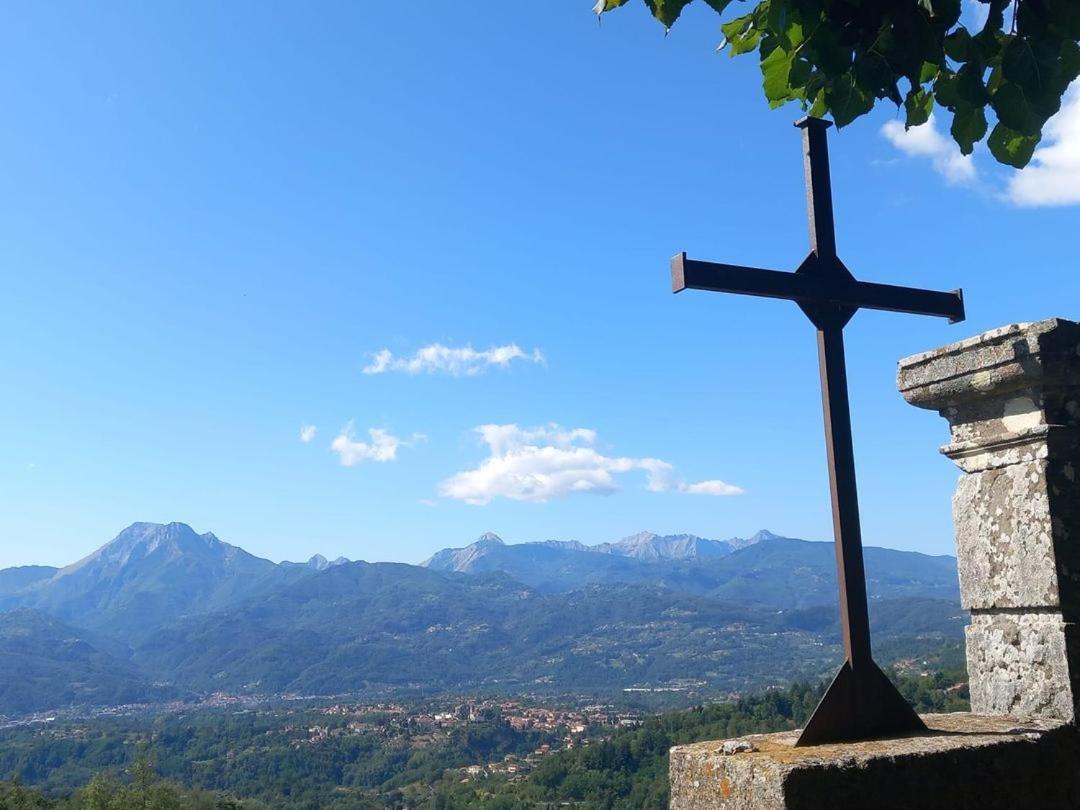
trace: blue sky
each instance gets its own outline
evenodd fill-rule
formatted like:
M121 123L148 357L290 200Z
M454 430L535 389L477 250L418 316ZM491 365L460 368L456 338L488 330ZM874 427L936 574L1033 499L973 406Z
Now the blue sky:
M539 4L318 4L19 4L6 7L0 27L0 274L0 565L71 562L136 520L180 520L274 560L325 555L414 562L491 529L512 541L554 538L599 542L644 529L728 538L764 527L794 536L828 540L831 531L813 330L793 303L699 293L670 294L667 259L675 254L794 269L807 250L797 109L768 110L754 59L716 55L719 27L710 9L691 7L669 36L638 7L595 19L586 0ZM895 391L896 359L1006 323L1070 314L1080 288L1072 231L1080 221L1065 182L1076 148L1068 122L1057 124L1051 151L1021 181L980 154L966 166L932 130L906 136L887 127L894 113L885 108L831 138L840 254L857 275L870 280L965 291L970 320L963 324L886 313L860 312L846 332L865 539L870 543L943 554L952 551L950 498L957 472L935 449L947 439L944 420L906 405ZM437 344L451 350L412 364L418 350Z

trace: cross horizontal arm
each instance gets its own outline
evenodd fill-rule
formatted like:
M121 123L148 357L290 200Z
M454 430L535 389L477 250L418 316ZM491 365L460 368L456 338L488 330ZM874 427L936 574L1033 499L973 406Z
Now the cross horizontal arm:
M942 292L858 281L845 274L794 273L745 267L688 259L684 252L673 257L671 264L673 292L679 292L684 289L697 289L786 299L801 302L837 305L947 317L953 324L965 319L962 291Z

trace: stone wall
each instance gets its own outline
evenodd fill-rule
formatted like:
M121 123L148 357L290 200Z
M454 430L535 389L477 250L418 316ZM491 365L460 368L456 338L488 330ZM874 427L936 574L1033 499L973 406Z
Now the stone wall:
M679 746L671 752L671 810L955 810L1074 810L1080 806L1080 743L1073 727L1055 719L1020 721L1002 717L982 717L961 713L924 716L931 733L896 739L795 748L793 733L753 735L736 740Z
M963 472L952 501L962 603L973 615L966 637L973 712L1028 715L1075 721L1080 704L1080 496L1080 323L1052 318L1043 322L1013 325L900 361L897 386L911 404L939 411L949 422L952 441L941 449Z

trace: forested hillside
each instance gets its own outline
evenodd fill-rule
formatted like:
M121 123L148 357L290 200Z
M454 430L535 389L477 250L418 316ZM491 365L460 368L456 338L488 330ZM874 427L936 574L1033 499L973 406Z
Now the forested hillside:
M512 810L564 806L617 810L667 807L667 751L674 744L797 728L818 701L824 685L804 683L739 699L657 716L618 730L595 729L570 738L565 727L544 731L519 729L494 713L451 722L441 731L430 729L423 706L399 714L373 712L356 718L331 711L212 713L158 719L150 722L115 720L73 725L44 734L32 731L5 732L0 739L0 772L13 779L0 789L0 807L118 809L132 807L267 808L423 808L427 810ZM921 711L957 711L968 707L962 672L924 676L895 676L904 694Z

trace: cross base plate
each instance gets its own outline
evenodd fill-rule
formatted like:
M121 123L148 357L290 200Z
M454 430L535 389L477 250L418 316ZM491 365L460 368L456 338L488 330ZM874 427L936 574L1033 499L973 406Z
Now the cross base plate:
M845 662L833 680L795 744L801 746L857 741L907 735L926 731L926 726L888 678L872 660L866 660L853 667L850 661Z

